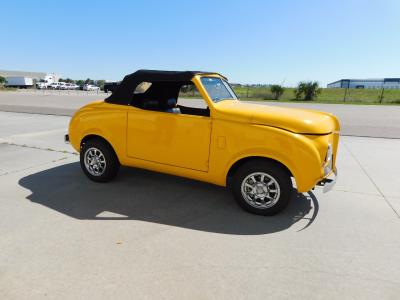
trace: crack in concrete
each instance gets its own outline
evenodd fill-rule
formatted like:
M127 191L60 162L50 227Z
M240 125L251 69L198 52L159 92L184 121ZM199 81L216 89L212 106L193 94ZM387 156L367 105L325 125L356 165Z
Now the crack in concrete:
M378 136L362 135L345 134L340 134L341 137L353 137L364 138L381 139L398 140L400 139L400 137L394 137Z
M351 193L363 195L374 196L382 196L378 193L368 193L356 191L352 191L340 189L336 189L336 188L333 190L340 192Z
M50 148L44 148L36 146L32 146L24 144L19 144L3 140L1 142L0 140L0 144L10 145L13 146L39 150L48 151L54 152L67 154L78 155L79 153L72 151L62 150L58 150Z

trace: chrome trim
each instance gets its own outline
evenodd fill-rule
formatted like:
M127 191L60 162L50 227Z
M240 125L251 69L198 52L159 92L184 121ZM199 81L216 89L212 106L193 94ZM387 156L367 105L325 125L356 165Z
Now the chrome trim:
M92 148L87 149L84 155L84 162L86 170L92 175L95 176L101 176L104 172L106 169L106 162L104 154L98 149L94 147L90 147Z
M333 188L337 181L338 175L338 174L337 170L334 170L329 176L325 178L321 181L318 184L318 185L323 186L323 192L325 193L329 192ZM332 176L334 178L328 178Z

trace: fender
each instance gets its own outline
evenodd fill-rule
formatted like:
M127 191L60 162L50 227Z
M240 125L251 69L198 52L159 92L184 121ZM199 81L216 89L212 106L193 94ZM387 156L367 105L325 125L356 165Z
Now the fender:
M262 139L262 144L256 147L246 148L240 151L231 154L229 159L223 168L223 172L219 177L219 181L225 181L229 171L235 163L243 159L253 157L262 157L276 161L282 164L289 170L296 181L297 187L299 192L306 192L313 188L322 176L322 171L319 152L314 142L303 135L292 133L288 131L276 128L272 128L264 125L251 125L265 131L268 127L268 138L273 134L277 137L275 142L270 139ZM270 143L265 141L271 141Z
M126 151L126 131L127 109L115 109L109 110L105 108L99 108L94 113L94 109L83 109L77 112L72 118L69 125L70 144L79 152L81 143L84 138L89 135L97 135L107 140L114 150L121 162L125 161Z

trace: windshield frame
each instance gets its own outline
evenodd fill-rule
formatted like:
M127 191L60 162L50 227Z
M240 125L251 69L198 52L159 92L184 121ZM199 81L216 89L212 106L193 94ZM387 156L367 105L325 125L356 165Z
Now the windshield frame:
M227 100L239 100L239 98L233 89L225 79L218 76L201 76L200 78L200 82L208 96L213 103L216 103ZM203 79L216 79L220 80L226 90L231 96L230 98L220 98L214 99L210 93L206 86L203 82Z

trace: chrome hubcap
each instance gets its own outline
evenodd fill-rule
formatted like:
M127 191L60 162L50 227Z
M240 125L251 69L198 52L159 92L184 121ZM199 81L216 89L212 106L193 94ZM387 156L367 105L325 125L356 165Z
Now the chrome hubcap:
M248 204L256 208L260 209L264 209L269 208L275 205L278 201L280 197L280 188L278 182L270 175L266 173L262 172L257 172L249 174L242 182L241 187L241 192L243 197Z
M85 166L87 170L91 175L96 176L101 176L104 172L106 168L106 162L105 158L103 154L99 149L92 147L85 152L84 159Z

